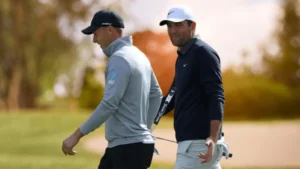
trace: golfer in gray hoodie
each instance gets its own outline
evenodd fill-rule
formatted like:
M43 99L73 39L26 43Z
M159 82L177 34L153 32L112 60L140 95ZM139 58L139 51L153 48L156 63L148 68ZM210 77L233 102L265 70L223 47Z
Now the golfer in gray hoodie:
M162 93L159 85L148 58L137 48L132 43L132 37L128 36L122 37L122 33L124 26L123 19L116 12L109 10L103 10L96 13L91 21L91 25L82 31L86 35L94 34L93 42L99 44L103 50L104 54L109 57L105 73L105 92L102 100L88 120L84 123L70 136L63 141L62 150L65 155L75 155L73 149L80 139L102 125L105 121L105 135L108 142L108 146L102 158L98 167L100 169L146 169L151 165L154 149L154 140L151 133L151 125L158 111L162 97Z

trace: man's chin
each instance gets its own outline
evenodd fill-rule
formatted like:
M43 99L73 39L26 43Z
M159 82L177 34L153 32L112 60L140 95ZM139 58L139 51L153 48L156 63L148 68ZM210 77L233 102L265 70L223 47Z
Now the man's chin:
M177 47L179 46L179 44L173 41L172 40L172 44Z

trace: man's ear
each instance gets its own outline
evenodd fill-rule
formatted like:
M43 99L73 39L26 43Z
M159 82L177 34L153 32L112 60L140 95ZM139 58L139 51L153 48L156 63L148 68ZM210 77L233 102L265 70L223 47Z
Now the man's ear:
M194 22L192 22L191 26L193 31L194 30L196 29L196 23Z
M112 26L108 26L107 29L108 34L111 35L112 35L113 31L113 27Z

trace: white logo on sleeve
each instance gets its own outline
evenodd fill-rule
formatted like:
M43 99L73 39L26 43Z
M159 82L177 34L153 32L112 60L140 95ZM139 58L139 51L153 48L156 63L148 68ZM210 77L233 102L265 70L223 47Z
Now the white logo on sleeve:
M108 84L113 85L115 82L116 73L115 72L111 72L108 76Z
M109 79L108 84L112 85L116 82L114 80L110 80Z

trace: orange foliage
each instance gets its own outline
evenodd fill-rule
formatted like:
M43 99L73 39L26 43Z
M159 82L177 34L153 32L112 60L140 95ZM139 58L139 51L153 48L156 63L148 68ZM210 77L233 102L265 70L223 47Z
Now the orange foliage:
M137 32L133 34L133 42L136 47L137 47L146 54L150 61L164 95L166 95L171 84L173 80L175 71L175 62L177 57L176 48L172 44L167 34L165 33L158 33L150 31L145 31L143 32Z

